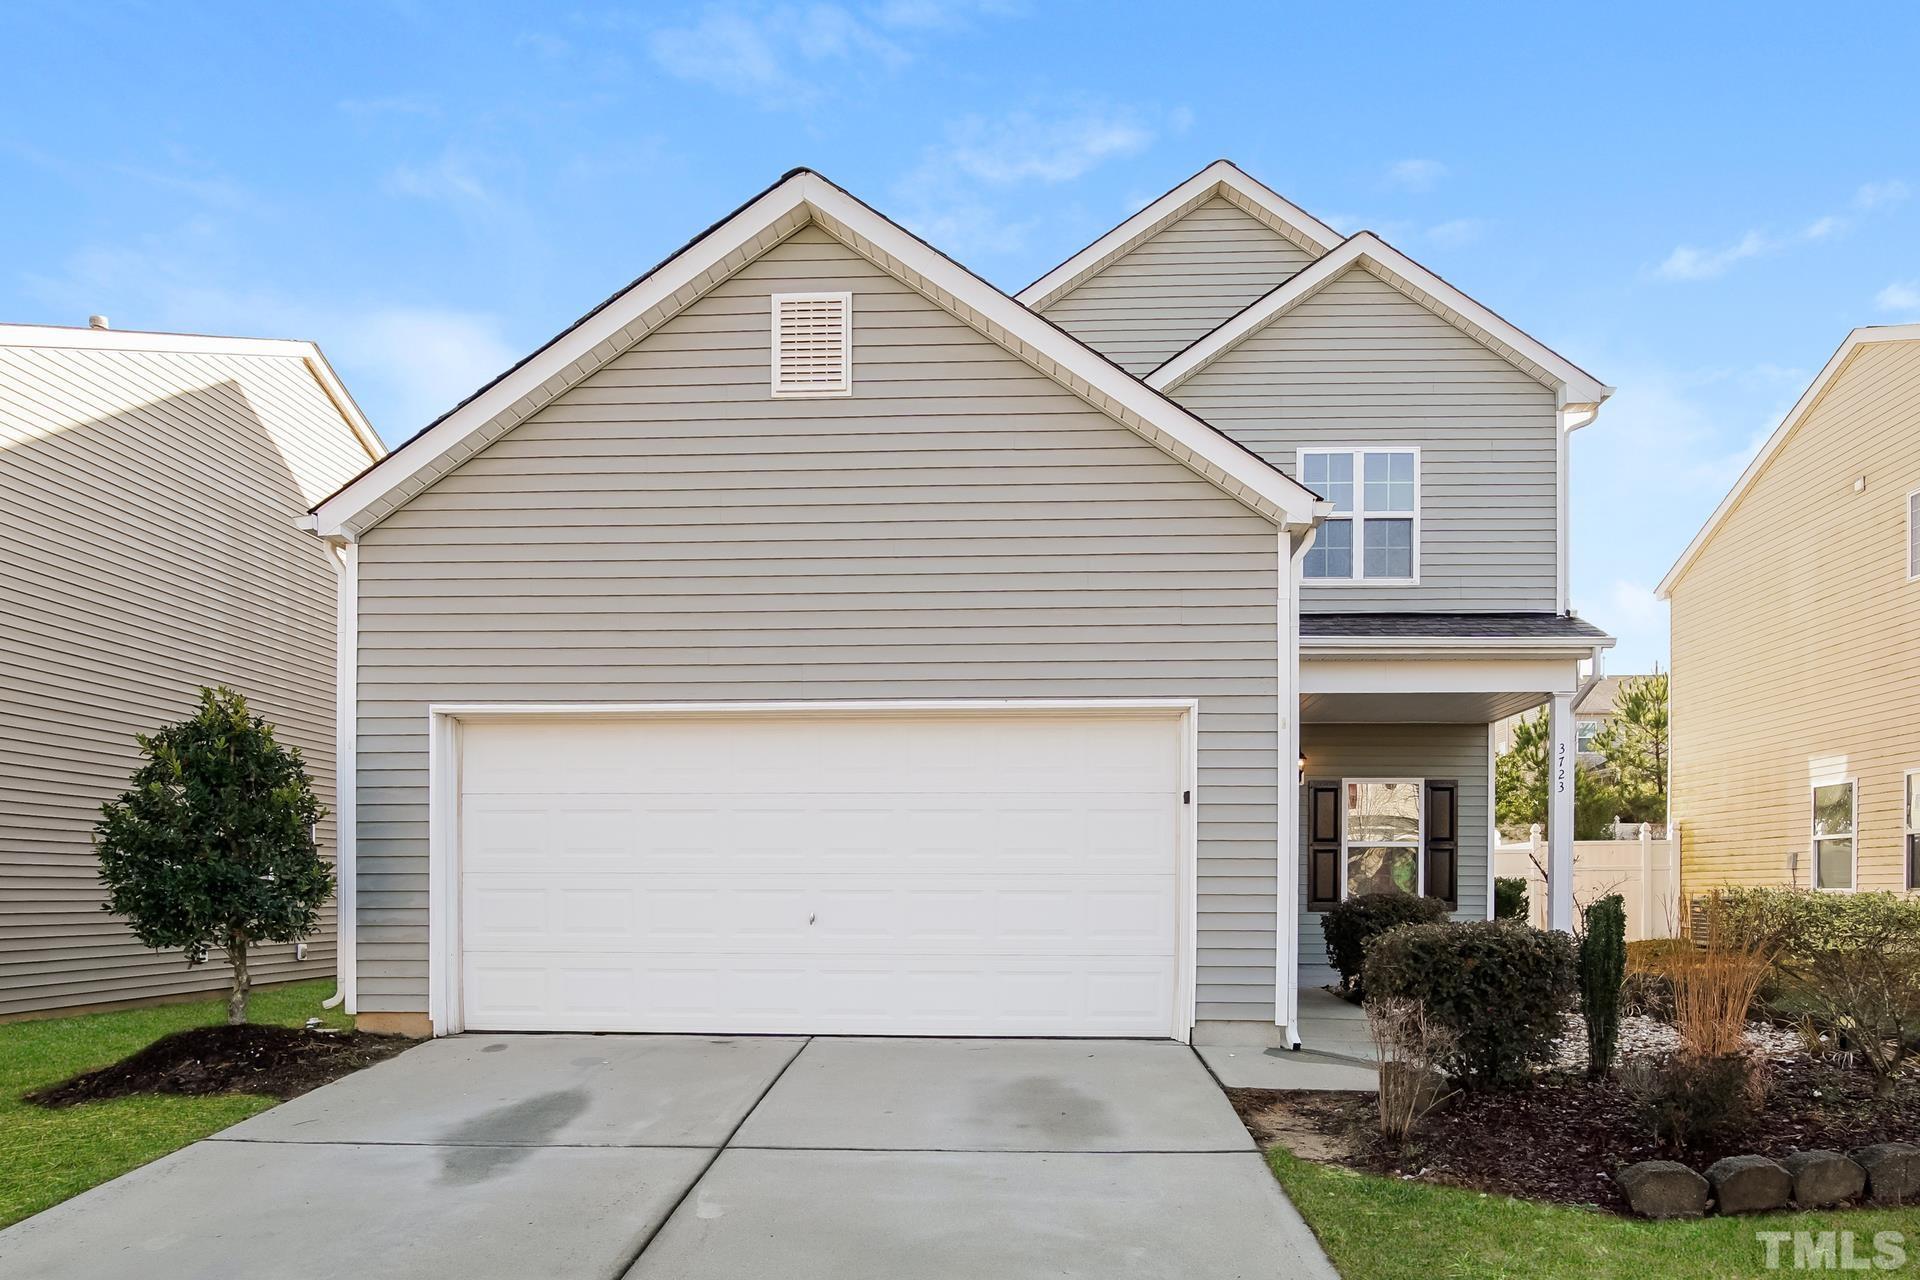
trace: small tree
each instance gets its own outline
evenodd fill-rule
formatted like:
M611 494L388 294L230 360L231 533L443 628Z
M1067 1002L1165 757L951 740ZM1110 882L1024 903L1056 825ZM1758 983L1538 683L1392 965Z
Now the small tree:
M1605 1079L1616 1055L1621 1017L1621 998L1626 966L1626 923L1623 898L1614 893L1584 908L1584 929L1579 940L1577 957L1580 1006L1586 1029L1589 1079Z
M202 963L214 946L226 950L233 974L227 1022L245 1023L249 990L248 949L255 942L295 942L314 931L320 908L333 890L333 873L316 848L313 828L323 815L298 751L277 744L271 724L251 714L243 697L229 689L201 689L199 710L192 718L136 739L147 761L134 773L128 792L104 805L96 833L101 879L109 894L103 909L128 918L135 936L149 948L182 948L190 966Z
M1667 812L1669 675L1658 673L1623 679L1614 698L1615 715L1604 723L1593 739L1594 749L1601 753L1619 797L1622 815L1634 822L1665 823Z

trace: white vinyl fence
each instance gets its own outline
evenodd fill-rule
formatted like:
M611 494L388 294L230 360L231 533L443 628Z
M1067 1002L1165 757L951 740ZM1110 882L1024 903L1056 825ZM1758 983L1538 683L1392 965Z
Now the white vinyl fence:
M1653 828L1642 823L1633 838L1574 842L1574 897L1577 910L1608 894L1619 893L1625 901L1628 940L1677 937L1681 930L1675 843L1669 838L1655 838ZM1543 869L1549 865L1548 845L1540 826L1534 826L1528 840L1495 844L1495 874L1499 877L1519 877L1528 880L1530 923L1545 928L1547 893Z

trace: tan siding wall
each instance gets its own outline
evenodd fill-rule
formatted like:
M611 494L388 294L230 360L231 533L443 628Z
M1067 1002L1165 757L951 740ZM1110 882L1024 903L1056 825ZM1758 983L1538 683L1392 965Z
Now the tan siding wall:
M292 524L309 505L365 466L368 459L302 361L294 358L0 348L0 643L0 1014L175 994L222 985L223 964L188 970L178 953L153 953L135 943L122 922L103 913L90 832L103 801L121 792L138 759L133 736L191 712L200 684L226 683L241 691L304 753L324 804L333 799L334 575L321 545ZM287 946L264 949L253 970L261 982L333 972L332 910L301 965ZM330 818L321 834L329 857L334 844Z
M1906 496L1920 485L1920 342L1864 346L1761 474L1672 592L1674 811L1683 827L1683 889L1690 894L1728 883L1783 884L1789 852L1798 851L1803 885L1810 865L1810 786L1815 775L1830 772L1857 776L1860 886L1871 889L1903 888L1902 772L1920 768L1920 583L1906 580Z
M1481 724L1309 724L1302 725L1302 748L1309 780L1339 780L1348 778L1450 780L1458 781L1459 895L1456 919L1479 920L1487 918L1488 872L1488 726ZM1299 934L1300 983L1304 988L1327 984L1337 976L1328 964L1320 913L1307 910L1306 794L1303 787L1300 794L1302 842L1300 892L1301 922Z
M807 227L368 532L360 554L360 1008L422 1011L427 995L426 704L436 700L620 701L1020 697L1197 697L1200 701L1200 1018L1272 1019L1276 882L1276 542L1274 528L817 229ZM817 287L854 293L854 395L825 401L772 400L767 393L769 293Z
M1420 581L1416 586L1306 585L1301 596L1305 611L1552 610L1556 595L1556 417L1553 393L1484 346L1363 269L1355 267L1175 389L1174 398L1290 474L1297 476L1297 448L1399 444L1420 446Z
M1148 372L1308 265L1312 259L1300 248L1226 200L1216 196L1055 301L1043 314L1136 375Z

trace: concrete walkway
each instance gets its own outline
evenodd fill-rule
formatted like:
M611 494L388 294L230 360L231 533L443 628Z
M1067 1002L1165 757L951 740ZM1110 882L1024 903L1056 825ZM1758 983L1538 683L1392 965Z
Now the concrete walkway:
M1298 1029L1301 1045L1297 1050L1209 1046L1198 1051L1224 1087L1324 1091L1376 1091L1378 1078L1377 1055L1363 1009L1321 988L1304 988L1299 992Z
M1166 1042L470 1035L431 1043L256 1117L0 1233L0 1274L12 1280L105 1280L184 1276L215 1280L328 1280L332 1277L582 1278L915 1280L921 1277L1335 1277L1193 1051Z

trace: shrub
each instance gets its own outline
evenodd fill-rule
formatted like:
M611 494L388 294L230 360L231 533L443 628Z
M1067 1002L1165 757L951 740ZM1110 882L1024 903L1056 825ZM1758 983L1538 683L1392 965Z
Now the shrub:
M1680 1053L1661 1059L1634 1059L1622 1067L1621 1083L1659 1144L1681 1155L1743 1131L1751 1124L1765 1099L1764 1077L1744 1053L1703 1059Z
M243 697L225 688L201 690L197 715L136 740L146 758L122 796L105 804L96 831L101 880L109 892L103 909L127 917L136 937L149 948L182 948L190 966L203 962L213 947L224 948L233 973L228 1022L245 1023L250 983L247 954L253 942L293 942L310 934L333 887L333 873L314 845L314 827L323 815L297 749L282 748L265 720L251 714Z
M1906 1060L1920 1045L1920 902L1886 893L1848 895L1842 907L1823 913L1817 931L1791 939L1781 965L1796 1002L1804 1007L1817 1025L1847 1043L1874 1077L1876 1097L1890 1097Z
M1604 1079L1612 1065L1618 1045L1622 989L1626 966L1625 917L1623 898L1611 894L1586 907L1583 914L1584 928L1578 951L1580 1002L1588 1046L1588 1076L1592 1079Z
M1697 949L1691 940L1682 938L1631 941L1626 944L1626 966L1621 1001L1623 1013L1652 1017L1669 1024L1673 1019L1672 983L1667 971L1668 961L1674 957L1685 955Z
M1377 1104L1381 1134L1394 1142L1404 1142L1418 1121L1447 1098L1438 1067L1456 1043L1452 1032L1433 1019L1417 1001L1402 999L1375 999L1366 1005L1366 1016L1379 1061Z
M1352 896L1339 903L1325 913L1322 926L1328 959L1350 991L1359 991L1367 946L1373 939L1389 930L1405 925L1434 923L1445 919L1448 910L1442 900L1396 892L1383 892Z
M1572 993L1575 964L1573 941L1564 933L1538 931L1509 921L1411 925L1376 938L1368 952L1363 976L1370 999L1412 999L1457 1038L1442 1060L1444 1068L1465 1087L1476 1089L1508 1087L1528 1082L1532 1064L1549 1059Z
M1715 939L1705 947L1669 954L1663 965L1673 995L1673 1023L1686 1055L1699 1060L1723 1058L1744 1053L1746 1022L1759 988L1772 970L1771 954L1757 946Z
M1528 919L1529 907L1528 881L1523 877L1497 877L1495 883L1495 919L1524 922Z

